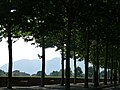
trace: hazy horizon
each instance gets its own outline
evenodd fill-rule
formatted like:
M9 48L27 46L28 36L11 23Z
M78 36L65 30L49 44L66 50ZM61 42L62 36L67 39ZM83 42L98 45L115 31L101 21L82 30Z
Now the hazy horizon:
M26 72L30 74L32 74L36 73L36 72L41 70L42 68L42 61L37 59L35 60L22 59L14 62L13 63L13 71L16 70L23 71L21 72ZM46 74L50 74L50 72L55 71L59 71L61 68L61 58L57 57L54 58L46 61L46 67L45 65ZM78 61L77 59L77 63L76 61L77 66L81 67L81 68L84 74L85 72L85 70L84 61ZM72 59L70 59L70 67L73 72L74 70L74 60ZM6 73L8 70L8 64L6 64L1 67L0 68L1 69L5 71ZM64 64L64 69L66 66L66 64ZM63 62L66 63L66 61Z
M35 48L35 45L31 45L31 43L29 42L24 42L24 40L20 38L17 42L13 43L13 61L17 61L21 59L29 59L30 60L35 59L39 59L37 55L38 54L42 55L42 49L40 48ZM8 55L8 48L7 39L3 39L2 43L1 41L0 44L0 67L5 64L7 64L9 60ZM55 52L56 48L48 48L44 51L46 51L46 60L49 60L55 57L61 57L60 52L61 51L56 51Z

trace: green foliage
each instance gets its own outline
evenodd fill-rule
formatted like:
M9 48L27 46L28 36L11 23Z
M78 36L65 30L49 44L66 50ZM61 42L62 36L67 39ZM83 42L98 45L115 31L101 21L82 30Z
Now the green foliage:
M52 71L50 74L50 76L61 76L62 70L58 70L60 71ZM70 75L72 78L73 75L73 73L70 67ZM66 70L64 70L64 77L66 74Z
M90 49L89 55L90 59L89 62L93 63L93 54L94 50L91 42L96 39L96 35L98 34L99 38L99 55L100 67L104 67L104 59L105 51L104 53L105 45L105 41L107 40L109 41L109 45L113 45L114 47L113 48L115 52L117 47L118 50L120 39L120 19L119 21L120 17L119 18L120 13L119 8L120 10L120 1L116 0L99 0L95 1L91 0L73 0L71 4L70 5L68 1L62 0L34 0L36 1L28 0L11 0L11 2L8 2L8 0L1 0L0 5L0 41L1 41L3 37L7 38L8 32L8 27L10 24L12 36L12 39L17 38L24 37L25 41L29 41L34 40L38 47L42 47L42 38L41 38L44 34L45 38L45 46L46 48L51 47L55 47L55 45L58 49L58 50L63 48L63 44L66 44L67 35L67 31L70 26L69 27L69 22L70 20L72 24L71 29L71 46L70 44L71 52L71 57L73 57L73 51L75 50L78 54L78 58L81 58L81 60L84 60L86 55L86 32L88 29L89 33L89 37ZM117 52L116 55L112 55L112 50L109 50L109 54L110 58L117 58L115 57L120 55ZM16 9L16 12L11 13L10 11L13 9ZM111 46L108 47L111 48Z
M32 74L32 76L41 76L42 75L42 71L37 71L37 73L36 74ZM45 74L46 76L46 73Z
M74 76L73 75L73 73L70 67L70 77ZM66 69L64 74L66 75Z
M42 74L42 71L38 71L36 75L39 76L43 75Z
M20 70L15 70L14 72L13 70L13 74L12 72L13 76L30 76L30 74L23 72L18 71Z
M93 77L93 67L88 67L88 77Z
M76 68L77 73L77 77L82 77L83 76L83 72L81 68L79 67Z
M30 74L23 72L18 71L20 70L16 70L12 72L12 75L15 76L25 76L23 77L27 76L30 76ZM8 73L3 71L4 70L0 70L0 76L4 77L8 76Z
M58 71L54 71L50 73L50 76L60 76L60 72Z
M7 73L0 69L0 76L7 76Z
M100 77L104 77L104 71L103 69L100 73ZM107 74L109 79L110 77L111 71L110 70L108 71L107 69Z

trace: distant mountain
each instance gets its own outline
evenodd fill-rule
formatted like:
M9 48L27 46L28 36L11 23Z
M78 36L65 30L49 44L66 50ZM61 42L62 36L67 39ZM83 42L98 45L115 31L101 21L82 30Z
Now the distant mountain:
M39 60L31 60L24 59L20 60L13 62L13 72L15 70L19 70L23 72L29 73L30 74L35 73L40 70L41 70L41 66L40 68L41 64L41 61ZM0 68L1 69L5 71L6 73L8 70L8 64L6 64L1 67Z
M41 60L31 60L24 59L20 60L13 62L13 72L15 70L19 70L23 72L25 72L31 74L35 74L38 72L36 71L41 71L42 65L40 64L42 64ZM50 60L47 60L46 63L46 69L45 70L47 75L51 73L53 71L59 71L61 68L61 59L57 57ZM77 61L77 66L81 67L83 72L84 72L84 62L83 61L81 62ZM71 59L70 62L70 66L73 72L74 70L74 60ZM5 71L6 72L8 71L7 67L8 69L8 64L6 64L1 67L0 68L1 69Z

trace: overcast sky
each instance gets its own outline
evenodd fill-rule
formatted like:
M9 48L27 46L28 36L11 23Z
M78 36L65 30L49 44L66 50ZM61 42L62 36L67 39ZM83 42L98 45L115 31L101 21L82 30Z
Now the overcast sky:
M25 42L21 39L17 41L18 42L13 43L13 61L16 61L22 59L27 59L31 60L35 59L39 59L37 55L38 54L40 54L41 56L42 50L41 52L41 48L35 48L35 47L33 44L32 46L30 42L27 43ZM8 59L9 61L8 56L8 45L6 41L8 40L6 39L5 41L5 39L1 42L0 43L0 67L5 64L8 63ZM46 60L49 60L55 57L60 57L60 52L59 51L55 52L56 49L54 48L49 48L47 49L46 50Z

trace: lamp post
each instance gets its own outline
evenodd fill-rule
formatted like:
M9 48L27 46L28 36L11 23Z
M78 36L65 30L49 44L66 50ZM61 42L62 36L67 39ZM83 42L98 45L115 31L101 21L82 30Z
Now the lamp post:
M97 78L96 79L97 72L96 59L96 49L97 41L95 40L93 40L92 43L94 51L93 58L94 56L93 67L93 78L95 88L97 85L96 81L98 80L96 80Z

